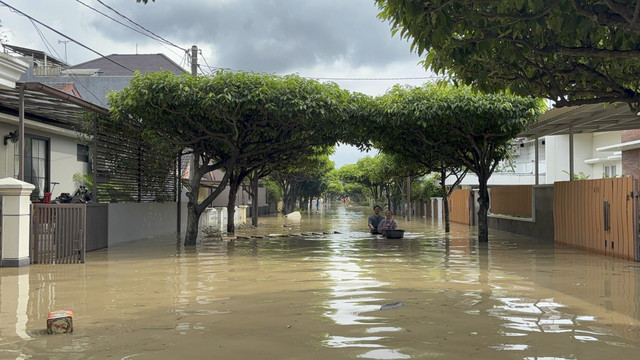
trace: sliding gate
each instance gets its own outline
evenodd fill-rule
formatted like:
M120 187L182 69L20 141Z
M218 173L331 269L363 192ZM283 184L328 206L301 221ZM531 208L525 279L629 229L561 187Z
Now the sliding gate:
M66 263L84 263L85 259L86 239L86 204L33 204L32 211L30 253L31 262L35 264Z
M611 256L631 260L640 261L640 247L638 221L639 206L638 201L638 180L628 177L560 182L554 183L554 196L553 207L555 234L555 242L561 244Z

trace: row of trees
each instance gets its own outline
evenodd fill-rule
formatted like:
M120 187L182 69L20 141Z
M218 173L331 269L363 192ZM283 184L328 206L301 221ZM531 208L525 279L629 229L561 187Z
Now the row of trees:
M196 244L199 216L225 188L229 187L227 232L234 232L233 216L237 191L245 180L251 180L251 195L256 198L258 180L267 176L281 187L286 212L293 210L296 199L304 201L329 189L331 177L327 175L334 166L327 158L332 146L339 141L358 145L364 148L376 147L384 152L384 156L362 159L358 164L341 169L337 177L344 183L359 183L376 202L385 194L390 208L394 192L403 198L403 180L436 171L443 181L452 174L459 176L468 170L477 174L480 181L480 241L487 241L486 213L488 209L487 179L506 154L508 141L534 121L542 108L541 101L504 94L481 94L469 88L442 84L411 88L395 87L384 95L375 98L342 90L334 84L324 84L294 75L284 76L220 70L211 77L177 76L167 73L137 75L125 90L111 95L110 102L113 121L124 125L135 121L136 128L155 149L175 154L190 154L192 159L188 184L188 222L185 245ZM202 175L220 169L225 174L217 186L204 200L199 198ZM444 195L452 188L443 188Z
M201 77L187 75L177 76L168 73L137 74L126 89L111 95L109 103L113 120L124 124L131 121L138 122L140 131L146 137L164 146L163 151L191 155L190 177L187 185L188 209L188 221L184 245L196 245L199 218L202 213L225 188L228 183L230 190L228 208L230 220L226 230L234 233L233 215L236 194L241 183L252 174L255 186L258 179L278 171L289 172L296 170L303 158L321 153L323 148L333 145L340 137L341 125L349 112L350 94L333 83L321 83L294 75L286 76L219 70L213 76ZM219 169L225 173L219 184L206 198L199 200L201 177L207 173Z

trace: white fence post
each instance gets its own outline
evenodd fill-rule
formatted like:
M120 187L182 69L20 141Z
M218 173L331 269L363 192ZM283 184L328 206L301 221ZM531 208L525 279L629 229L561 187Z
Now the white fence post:
M28 266L30 263L29 244L30 246L30 195L35 187L34 185L11 178L0 179L0 194L2 197L2 258L0 264L3 267L17 267Z

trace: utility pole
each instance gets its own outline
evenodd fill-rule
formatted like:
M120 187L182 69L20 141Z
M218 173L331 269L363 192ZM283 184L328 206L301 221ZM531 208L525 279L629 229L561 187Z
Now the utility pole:
M67 60L67 43L70 41L68 40L58 40L58 44L64 44L65 54L65 63L69 62Z
M196 74L197 76L197 59L198 49L196 45L192 45L191 50L191 74L195 76Z
M177 205L177 233L178 239L180 239L181 231L181 222L182 214L181 216L182 190L182 150L178 152L177 167L178 179L176 189L177 195L176 199ZM192 45L191 50L191 73L193 76L197 76L197 59L198 49L196 45ZM192 159L190 170L190 175L191 177L194 171L194 159Z

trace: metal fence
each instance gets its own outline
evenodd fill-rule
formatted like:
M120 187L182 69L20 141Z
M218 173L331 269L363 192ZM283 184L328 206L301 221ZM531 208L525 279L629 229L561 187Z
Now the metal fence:
M30 253L31 262L35 264L68 263L84 263L86 247L86 204L32 204L32 211Z

